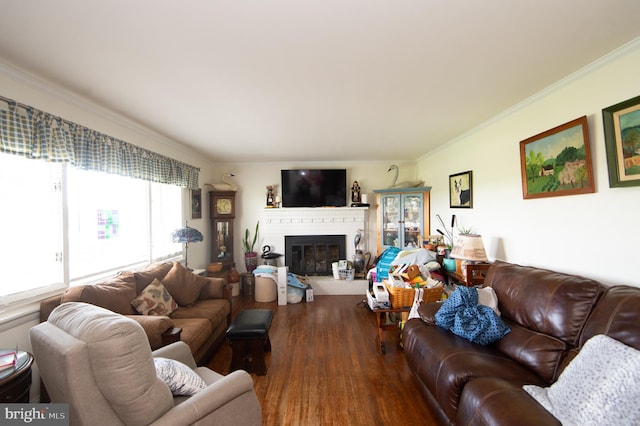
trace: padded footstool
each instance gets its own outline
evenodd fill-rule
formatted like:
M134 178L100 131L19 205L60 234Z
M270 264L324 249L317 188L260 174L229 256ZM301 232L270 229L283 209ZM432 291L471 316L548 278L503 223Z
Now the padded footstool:
M230 371L234 371L240 369L259 375L266 375L267 371L264 356L265 352L271 352L271 345L268 333L273 317L273 311L264 309L250 309L239 312L226 331L226 338L230 343L233 351Z

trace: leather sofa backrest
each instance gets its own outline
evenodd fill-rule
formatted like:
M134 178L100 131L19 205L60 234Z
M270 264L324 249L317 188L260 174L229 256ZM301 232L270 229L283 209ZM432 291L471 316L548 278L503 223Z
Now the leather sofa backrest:
M496 293L503 319L511 329L510 333L496 343L496 347L511 358L525 365L550 383L557 378L565 364L564 360L568 352L577 345L581 333L592 309L605 289L601 284L593 280L532 267L523 266L497 261L489 269L484 285L492 286Z
M572 346L577 346L580 335L591 311L606 288L595 280L533 267L523 266L497 261L490 267L484 284L493 287L499 301L499 308L504 318L531 330L557 338Z
M599 301L588 320L580 339L580 348L589 339L598 334L605 334L627 345L640 350L640 321L638 321L638 313L640 313L640 288L620 285L608 288Z

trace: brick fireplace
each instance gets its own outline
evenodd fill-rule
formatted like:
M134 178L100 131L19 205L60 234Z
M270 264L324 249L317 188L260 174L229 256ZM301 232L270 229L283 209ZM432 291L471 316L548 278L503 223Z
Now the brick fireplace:
M368 209L364 207L339 207L335 208L283 208L265 209L260 220L260 227L263 244L269 244L274 252L285 254L285 237L304 236L344 236L345 246L344 259L352 260L355 253L354 239L359 230L367 236L367 215ZM333 280L332 273L328 272L326 277L312 278L315 292L320 281ZM341 289L347 286L347 282L340 280ZM282 264L291 267L283 258ZM354 294L365 294L357 289ZM340 294L352 294L350 293L336 293ZM330 271L332 265L328 265Z

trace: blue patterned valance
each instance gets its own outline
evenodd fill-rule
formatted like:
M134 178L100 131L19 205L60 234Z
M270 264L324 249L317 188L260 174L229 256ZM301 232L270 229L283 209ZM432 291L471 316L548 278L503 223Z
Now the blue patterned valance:
M13 101L0 97L8 103L5 108L0 102L0 152L18 155L28 158L57 162L66 162L81 169L99 171L194 189L198 189L199 169L192 166L139 147L24 105L20 105Z

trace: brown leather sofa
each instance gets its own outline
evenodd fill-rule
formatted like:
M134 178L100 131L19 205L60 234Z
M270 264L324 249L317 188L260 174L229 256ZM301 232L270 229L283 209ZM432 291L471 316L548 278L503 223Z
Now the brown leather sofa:
M452 425L560 425L559 421L548 412L522 389L523 384L532 384L544 387L551 385L588 339L598 334L605 334L629 346L640 349L640 288L627 286L607 287L594 280L532 267L523 266L497 261L489 269L484 286L491 286L497 295L502 318L512 331L496 343L484 346L472 343L436 325L434 316L440 307L441 303L423 303L419 309L420 317L407 321L403 331L403 345L407 362L414 375L431 410L440 423Z
M187 343L198 365L205 363L222 342L227 328L231 321L231 291L224 279L203 277L194 274L179 263L164 262L149 265L142 270L121 272L116 276L97 283L70 287L63 294L44 300L40 306L40 321L45 322L55 307L66 302L84 302L99 306L131 318L141 324L149 340L150 346L154 350L178 340ZM141 315L133 307L131 303L154 279L158 279L166 288L178 305L177 309L168 315Z

